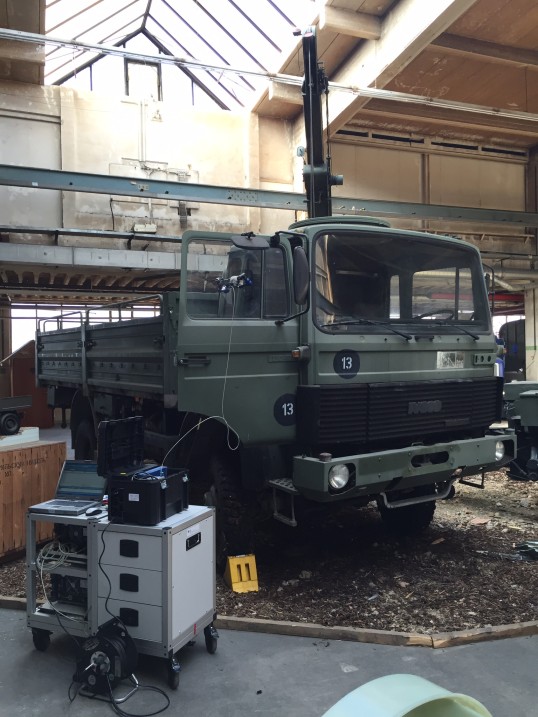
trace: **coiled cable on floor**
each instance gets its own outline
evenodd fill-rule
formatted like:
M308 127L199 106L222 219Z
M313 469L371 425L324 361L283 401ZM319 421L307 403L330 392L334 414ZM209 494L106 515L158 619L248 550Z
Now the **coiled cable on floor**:
M119 707L119 703L115 700L112 692L112 688L109 682L107 682L107 686L109 694L111 706L115 713L119 715L119 717L152 717L165 711L170 706L170 699L166 693L161 689L155 686L141 685L137 683L137 689L140 690L157 692L165 698L166 704L156 711L148 713L138 713L134 714L125 711Z

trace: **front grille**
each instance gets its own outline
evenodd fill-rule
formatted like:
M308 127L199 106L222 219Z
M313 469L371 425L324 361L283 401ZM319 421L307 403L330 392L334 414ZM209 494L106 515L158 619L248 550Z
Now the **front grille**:
M436 381L389 384L370 384L369 389L369 413L368 440L430 435L457 429L483 427L490 425L496 419L496 387L498 381L494 378L476 380Z
M299 442L308 444L317 443L361 442L365 439L367 424L367 406L368 384L348 386L300 386L297 393L297 429Z
M310 445L354 442L363 443L388 439L408 439L417 440L440 433L485 428L497 419L500 384L495 377L481 379L367 384L347 386L300 386L297 395L297 432L299 441Z

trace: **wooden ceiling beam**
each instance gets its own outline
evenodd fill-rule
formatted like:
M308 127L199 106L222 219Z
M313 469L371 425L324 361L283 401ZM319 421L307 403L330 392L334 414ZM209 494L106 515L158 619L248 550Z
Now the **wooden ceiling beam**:
M436 49L440 49L447 54L463 56L471 56L479 60L522 67L533 67L538 69L538 51L505 46L490 42L445 33L432 41L431 46Z
M281 82L271 81L269 84L268 94L269 100L273 101L276 100L285 103L289 105L302 106L303 102L302 92L300 87L296 85L285 84Z
M434 3L425 3L421 0L400 0L387 15L382 23L381 36L379 40L365 40L346 62L338 73L330 79L338 84L361 87L375 86L382 89L394 78L442 33L475 4L476 0L438 0ZM344 92L332 92L329 99L329 120L331 134L343 127L369 99Z
M461 112L452 109L421 105L415 105L399 102L387 102L380 100L371 100L362 112L366 116L371 113L393 117L398 116L408 120L413 119L421 123L450 124L465 128L480 128L499 133L504 132L536 137L538 132L536 122L526 121L522 119L468 112ZM360 123L361 113L355 119L355 123Z
M345 9L332 6L325 6L320 10L319 25L320 30L327 30L353 37L371 40L378 40L381 36L381 31L382 25L380 19L374 16L363 13L350 11Z
M11 40L2 40L0 43L0 59L22 62L30 62L35 64L44 65L45 61L45 49L44 45L40 45Z

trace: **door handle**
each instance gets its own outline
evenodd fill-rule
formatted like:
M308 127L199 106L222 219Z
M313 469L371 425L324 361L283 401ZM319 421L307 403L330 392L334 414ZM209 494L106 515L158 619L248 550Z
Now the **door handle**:
M199 367L206 366L210 365L211 361L207 356L189 356L178 359L178 365L184 366Z

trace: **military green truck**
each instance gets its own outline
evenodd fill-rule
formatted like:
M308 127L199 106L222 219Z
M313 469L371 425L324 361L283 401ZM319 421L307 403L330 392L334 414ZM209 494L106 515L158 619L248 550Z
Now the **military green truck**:
M70 422L75 458L92 458L96 447L96 427L101 420L143 415L147 455L190 470L192 489L209 494L229 529L269 515L295 526L299 510L376 502L384 520L399 528L418 529L430 524L436 501L447 496L456 480L501 467L517 455L514 432L489 431L502 411L502 380L493 374L497 353L480 256L476 248L458 239L393 229L383 220L341 216L306 220L268 237L191 231L182 236L180 289L139 301L146 306L153 300L157 315L131 318L132 303L106 308L116 320L92 324L92 309L81 313L80 325L72 326L73 314L44 321L36 337L37 383L48 388L50 406L71 406Z
M415 531L430 524L437 500L450 496L455 481L504 465L517 455L514 431L489 431L502 411L502 379L495 376L496 347L483 272L478 249L458 239L390 228L384 220L357 216L331 217L331 185L342 184L342 177L331 175L329 150L325 160L321 100L328 90L327 79L317 58L315 28L308 28L303 37L305 77L303 87L307 147L304 173L308 217L268 236L187 231L182 235L180 289L138 302L155 307L156 316L132 316L133 303L105 308L116 320L96 323L91 311L43 322L36 336L36 372L39 385L48 387L50 406L70 407L70 425L76 458L92 458L96 447L96 428L100 421L138 415L145 417L145 445L147 456L190 472L192 494L216 505L219 525L233 549L243 550L251 525L269 515L294 527L305 512L376 503L384 520L399 530Z

